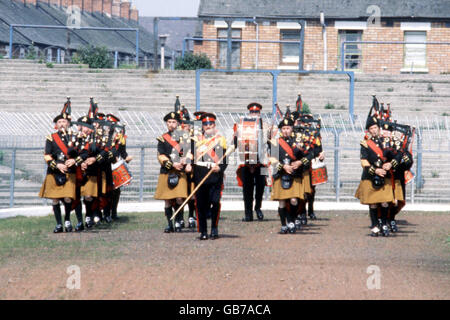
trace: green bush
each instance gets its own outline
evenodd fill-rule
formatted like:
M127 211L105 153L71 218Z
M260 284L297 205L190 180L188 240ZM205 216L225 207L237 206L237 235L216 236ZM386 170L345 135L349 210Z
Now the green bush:
M37 58L36 55L36 51L34 45L32 44L28 49L28 51L25 57L25 59L34 60Z
M178 57L175 62L174 69L179 70L186 70L207 69L211 69L212 67L212 63L205 53L197 54L188 53L183 57Z
M303 102L303 113L310 114L311 114L311 111L309 105L305 102Z
M113 68L113 62L111 58L107 48L104 46L100 47L96 47L89 45L79 49L77 53L72 59L72 63L79 63L88 64L90 68Z
M47 62L46 64L47 68L53 68L54 66L54 64L50 62Z
M335 109L335 108L334 104L332 104L328 102L325 106L325 109Z
M0 59L3 59L3 55L0 54Z

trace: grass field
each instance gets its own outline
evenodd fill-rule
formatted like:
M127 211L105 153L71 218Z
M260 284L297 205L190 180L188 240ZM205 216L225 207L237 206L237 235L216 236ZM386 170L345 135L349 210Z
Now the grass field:
M294 235L278 235L280 225L276 212L266 212L265 222L241 223L242 212L223 212L221 216L219 231L221 236L218 240L199 241L197 232L185 229L179 234L166 234L162 232L166 224L164 213L123 213L121 220L110 225L103 225L87 232L52 234L55 223L52 216L33 218L20 217L0 220L0 299L336 299L450 299L450 217L448 213L428 213L414 212L402 213L399 218L399 232L390 238L373 238L369 236L369 218L365 212L342 213L318 212L319 220L310 222L303 230ZM371 265L379 265L383 273L383 290L371 291L366 289L367 269ZM81 290L66 289L67 268L72 265L80 266L82 274Z

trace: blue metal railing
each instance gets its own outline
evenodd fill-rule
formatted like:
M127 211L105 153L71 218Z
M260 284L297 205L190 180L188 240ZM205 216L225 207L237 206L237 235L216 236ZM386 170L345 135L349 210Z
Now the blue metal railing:
M57 29L80 30L84 30L107 31L132 31L136 32L136 57L135 61L137 66L139 63L139 28L117 28L95 27L71 27L67 26L49 25L38 25L16 24L11 24L10 27L9 51L9 58L12 59L13 45L13 40L14 28L27 28L50 29Z
M272 76L272 114L275 115L276 111L278 81L278 76L282 73L312 74L328 74L347 75L350 81L349 96L349 116L352 122L354 121L354 84L355 80L353 71L340 71L330 70L322 71L318 70L316 71L294 70L263 70L259 69L255 70L249 69L235 69L231 70L223 69L196 69L196 110L199 111L200 109L200 77L202 73L207 72L215 72L228 73L232 72L243 73L270 73Z

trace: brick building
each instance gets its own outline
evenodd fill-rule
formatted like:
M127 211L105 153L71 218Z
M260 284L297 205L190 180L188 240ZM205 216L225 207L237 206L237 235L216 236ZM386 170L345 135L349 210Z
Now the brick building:
M203 22L197 33L197 37L206 39L227 38L227 18L235 19L232 23L232 38L244 40L271 40L300 41L301 24L287 20L305 20L303 65L305 70L336 70L341 68L341 45L343 41L397 41L420 42L450 42L450 0L432 0L428 1L414 0L344 0L340 1L320 0L201 0L198 13ZM450 73L450 44L345 44L345 69L357 72L398 74L406 72L438 74ZM244 69L299 69L299 44L285 43L232 42L232 67ZM206 53L216 68L226 68L227 42L195 41L194 48L195 53Z

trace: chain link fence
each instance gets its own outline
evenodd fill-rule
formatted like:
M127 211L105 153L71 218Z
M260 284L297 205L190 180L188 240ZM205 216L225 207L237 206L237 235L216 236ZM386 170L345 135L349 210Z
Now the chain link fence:
M0 112L0 126L2 130L0 137L0 208L45 205L50 201L37 197L46 173L46 165L43 159L43 152L46 135L52 133L52 120L55 114L45 113L14 113ZM413 169L416 177L406 188L408 201L412 203L450 203L450 122L447 117L423 118L413 118L397 119L399 123L408 124L417 128L413 147L415 163ZM328 175L328 183L317 186L316 201L359 201L353 196L359 183L362 171L359 158L360 152L360 141L363 137L366 115L357 115L353 124L344 114L321 114L322 124L322 139ZM132 183L122 189L121 201L128 202L151 201L156 188L160 165L157 160L156 138L165 132L165 124L162 120L164 112L141 112L119 111L117 115L126 126L127 142L127 151L133 158L129 166L133 179ZM229 200L242 200L242 190L237 185L235 173L238 165L237 154L230 156L222 199ZM230 139L233 132L233 126L245 113L216 112L218 117L217 124L219 131ZM263 114L264 121L272 124L272 114ZM265 198L270 199L270 189L266 188ZM73 118L78 118L81 114L74 113Z

